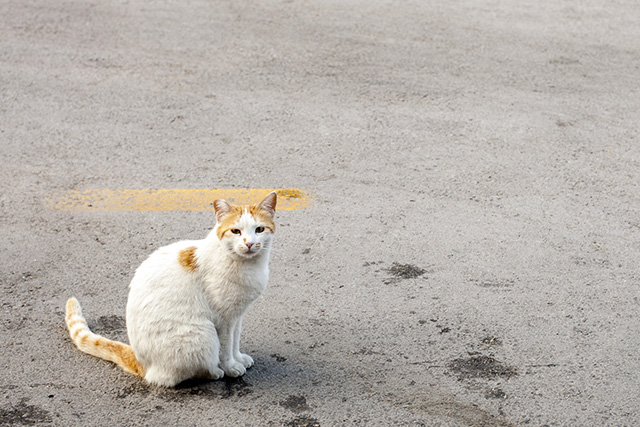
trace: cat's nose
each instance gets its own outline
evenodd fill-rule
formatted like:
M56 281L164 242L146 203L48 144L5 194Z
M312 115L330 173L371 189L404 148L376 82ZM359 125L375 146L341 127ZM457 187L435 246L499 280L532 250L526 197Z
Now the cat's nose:
M245 244L249 250L254 244L254 243L249 242L245 242Z

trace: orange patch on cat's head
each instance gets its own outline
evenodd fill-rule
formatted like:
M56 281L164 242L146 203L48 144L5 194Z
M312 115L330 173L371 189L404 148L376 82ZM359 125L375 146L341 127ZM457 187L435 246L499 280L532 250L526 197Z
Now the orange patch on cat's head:
M260 222L273 233L275 230L275 225L273 221L276 209L277 201L277 192L271 192L260 203L248 207L248 211Z
M273 233L275 232L275 224L273 220L275 213L276 203L277 197L275 192L272 192L259 203L252 205L242 206L233 204L223 199L217 199L213 203L218 224L216 233L219 239L237 223L244 212L248 212L259 222Z
M217 236L221 240L225 232L232 228L233 225L236 224L243 212L243 207L233 204L222 199L217 199L213 203L218 224L217 227Z
M273 216L267 211L261 208L257 205L247 206L247 210L256 220L258 222L273 233L275 232L275 224L273 220Z

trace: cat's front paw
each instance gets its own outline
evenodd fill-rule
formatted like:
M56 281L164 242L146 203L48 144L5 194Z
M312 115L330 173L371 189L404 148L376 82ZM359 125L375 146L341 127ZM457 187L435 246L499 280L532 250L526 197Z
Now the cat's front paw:
M218 368L217 368L214 370L209 372L209 379L216 380L220 379L224 377L224 372L222 369Z
M222 365L222 368L227 376L234 378L240 377L246 373L246 369L241 362L234 361L230 363Z
M253 366L254 365L254 361L252 357L247 354L241 353L235 358L247 369Z

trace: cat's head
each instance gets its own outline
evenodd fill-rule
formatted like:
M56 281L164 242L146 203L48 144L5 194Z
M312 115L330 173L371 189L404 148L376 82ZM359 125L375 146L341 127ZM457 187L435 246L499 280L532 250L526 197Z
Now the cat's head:
M274 218L277 199L276 192L268 194L259 204L242 206L233 204L223 199L216 199L213 204L217 221L215 232L222 245L231 253L244 259L252 259L264 251L270 249L275 228Z

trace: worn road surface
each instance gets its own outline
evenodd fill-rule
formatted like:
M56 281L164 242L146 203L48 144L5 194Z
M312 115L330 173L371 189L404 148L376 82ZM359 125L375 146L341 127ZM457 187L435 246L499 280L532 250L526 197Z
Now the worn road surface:
M0 425L42 424L66 426L341 426L521 426L632 426L640 424L640 12L637 1L571 0L361 1L67 0L0 1L0 336ZM105 362L81 353L69 342L62 311L67 297L78 297L92 329L110 338L127 341L124 315L129 282L137 266L155 249L178 240L203 238L215 222L208 210L60 210L51 201L73 190L239 189L298 188L310 194L306 208L279 211L269 288L244 318L244 348L257 362L242 379L189 383L177 389L157 389Z

